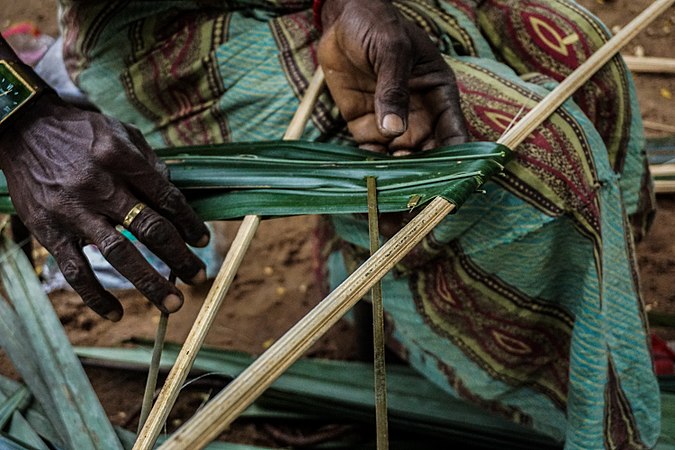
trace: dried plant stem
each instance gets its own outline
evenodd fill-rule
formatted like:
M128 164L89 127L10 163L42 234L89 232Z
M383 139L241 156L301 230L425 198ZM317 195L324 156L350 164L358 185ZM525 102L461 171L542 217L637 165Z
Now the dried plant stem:
M675 133L675 126L651 121L644 120L643 123L644 128L654 131L657 131L669 133Z
M387 389L385 355L384 316L382 289L382 284L379 280L371 289L371 296L373 323L374 382L375 394L376 429L376 450L388 450L389 446L388 435L387 401ZM376 177L366 177L368 192L368 215L371 256L379 250L380 242L377 196L377 184Z
M441 197L434 200L419 214L362 265L335 290L294 326L168 440L160 448L165 450L202 449L226 428L321 336L334 324L380 279L456 207ZM675 0L657 0L578 68L540 103L534 108L497 142L514 149L521 143L569 97L641 30L672 4Z
M138 430L139 434L150 413L156 388L162 352L164 346L169 317L168 313L161 312L156 333L150 365L143 398L142 406L139 418Z
M672 180L655 180L655 192L661 194L671 193L675 193L675 180L671 181Z
M634 72L652 73L661 74L675 74L675 59L671 58L645 57L641 57L624 55L623 58L630 70Z
M662 176L660 177L670 176L675 177L675 163L667 163L665 164L656 164L650 165L650 171L652 175L657 177Z
M153 447L172 407L201 347L248 248L259 225L260 217L253 215L245 217L210 291L170 372L144 427L143 427L133 448L135 450L149 450ZM319 68L315 74L299 107L284 136L285 140L300 139L323 86L323 71Z

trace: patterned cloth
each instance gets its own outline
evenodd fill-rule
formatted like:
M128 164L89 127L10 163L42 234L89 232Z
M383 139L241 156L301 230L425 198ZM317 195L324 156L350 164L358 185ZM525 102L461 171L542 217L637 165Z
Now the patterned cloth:
M651 209L650 184L644 170L642 130L633 85L623 61L614 60L517 149L517 157L502 176L487 184L485 194L475 196L437 227L383 283L390 344L410 364L446 391L562 441L568 449L651 448L659 432L659 395L650 360L644 311L639 292L629 217L641 225ZM103 111L135 124L155 146L277 139L283 134L315 68L318 32L312 25L311 0L151 1L61 2L67 67L78 84ZM427 31L457 75L462 107L472 138L493 141L604 42L610 34L593 16L570 0L394 0L401 13ZM319 233L324 243L322 272L328 284L335 286L367 255L367 228L359 217L335 216ZM349 136L328 94L324 94L303 139L349 142Z

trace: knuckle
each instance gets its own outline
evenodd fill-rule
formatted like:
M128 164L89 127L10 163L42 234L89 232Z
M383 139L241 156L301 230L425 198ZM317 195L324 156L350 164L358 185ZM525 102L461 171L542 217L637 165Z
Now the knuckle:
M176 214L185 202L185 198L178 188L168 182L164 188L160 190L158 197L158 205L162 210L172 214Z
M130 245L124 236L116 233L105 236L97 241L97 245L104 257L114 259L116 255L122 252L127 245Z
M174 236L172 227L166 219L160 216L154 216L147 219L147 221L143 224L143 228L141 232L146 243L151 246L157 246L167 244Z
M74 287L83 285L87 280L87 272L86 268L82 264L70 259L66 259L68 260L63 261L60 268L62 273L69 284Z

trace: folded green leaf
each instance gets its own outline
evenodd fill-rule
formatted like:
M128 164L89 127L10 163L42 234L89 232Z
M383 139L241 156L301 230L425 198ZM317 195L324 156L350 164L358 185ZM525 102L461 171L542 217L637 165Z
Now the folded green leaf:
M440 196L459 206L491 177L500 172L511 157L510 149L493 143L478 142L437 149L406 157L395 158L351 148L327 144L296 141L274 141L165 149L156 151L169 167L171 180L185 193L192 205L205 220L234 219L253 214L266 217L308 214L339 214L367 212L365 176L375 176L378 180L378 204L381 212L405 211L424 204L436 197ZM10 213L12 209L4 178L0 178L0 212Z

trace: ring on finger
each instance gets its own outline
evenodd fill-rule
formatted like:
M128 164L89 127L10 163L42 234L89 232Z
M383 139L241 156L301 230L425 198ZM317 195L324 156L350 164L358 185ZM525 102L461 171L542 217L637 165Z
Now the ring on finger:
M122 223L123 226L128 229L132 223L135 219L146 206L143 202L139 202L132 207L126 215Z

